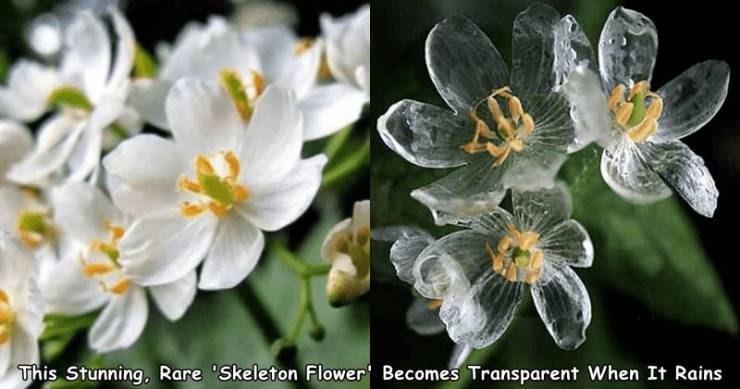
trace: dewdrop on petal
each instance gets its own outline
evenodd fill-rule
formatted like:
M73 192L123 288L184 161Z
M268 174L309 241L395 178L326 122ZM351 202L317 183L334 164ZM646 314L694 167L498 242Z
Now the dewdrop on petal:
M327 281L326 291L327 299L332 306L338 307L351 303L369 291L370 284L370 200L365 200L355 203L352 217L341 221L330 230L322 244L321 257L332 265Z

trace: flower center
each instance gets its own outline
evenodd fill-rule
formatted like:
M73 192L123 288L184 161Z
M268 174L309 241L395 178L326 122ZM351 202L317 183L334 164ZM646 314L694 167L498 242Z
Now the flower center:
M442 305L444 301L445 300L439 299L433 299L428 301L427 306L428 309L434 311L434 310L438 310Z
M475 134L471 141L460 147L467 153L472 154L482 152L487 152L496 158L494 165L499 166L504 163L512 151L521 152L524 147L524 138L533 132L535 126L531 115L524 111L520 99L512 94L510 87L506 86L495 90L490 95L476 103L468 114L475 124ZM496 132L492 131L484 120L480 119L477 113L477 108L485 101L490 114L496 125ZM505 115L496 97L506 100L510 116ZM497 138L502 141L497 144L490 141Z
M36 210L26 209L21 211L17 219L16 228L16 232L21 241L29 248L37 248L44 240L48 240L54 237L54 230L52 221L46 212Z
M196 175L196 180L191 180L184 175L180 176L177 185L177 190L189 192L198 196L198 202L183 201L180 205L180 211L183 217L196 217L210 210L215 216L221 218L237 203L247 200L250 194L246 187L237 183L241 168L239 159L233 151L222 151L210 158L201 154L197 155L194 162ZM214 162L218 163L217 165L221 169L217 169Z
M13 312L11 309L9 297L4 290L0 289L0 345L4 344L10 339L12 330L12 325L14 318Z
M369 248L370 230L366 227L361 227L356 233L348 232L343 239L336 241L336 250L339 252L344 253L350 256L354 265L357 270L357 278L362 279L367 275L370 270L370 253Z
M657 130L657 121L661 116L663 108L663 103L662 98L655 93L651 91L648 81L640 81L633 86L629 91L628 99L625 99L626 86L622 84L615 86L611 92L608 102L609 108L613 112L615 124L635 143L640 143L644 141Z
M245 84L236 70L230 69L222 69L219 74L219 78L221 85L230 97L238 113L243 121L247 121L251 118L257 98L264 92L265 84L264 79L260 73L255 71L250 71L250 84Z
M510 282L522 281L531 285L539 280L541 276L541 269L544 257L542 251L535 248L540 236L538 233L531 231L519 231L514 225L508 225L508 234L500 239L495 250L486 241L485 246L486 251L491 259L494 272L498 273L505 277Z
M122 273L118 260L119 256L118 243L123 236L125 231L123 227L111 223L106 221L105 225L111 236L108 241L93 240L90 244L88 253L86 257L81 253L79 258L83 266L83 272L86 277L96 279L103 289L106 292L116 295L124 294L128 289L130 284L128 279Z

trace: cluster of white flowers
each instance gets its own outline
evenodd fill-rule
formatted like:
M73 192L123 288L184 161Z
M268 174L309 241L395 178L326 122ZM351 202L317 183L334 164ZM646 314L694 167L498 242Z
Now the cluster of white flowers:
M0 379L0 388L24 387L15 365L39 363L38 337L43 328L43 314L79 315L102 309L89 332L89 346L99 353L129 347L140 337L148 317L147 290L165 317L175 321L185 313L199 289L234 288L252 272L265 247L264 231L276 231L292 223L308 209L318 191L327 157L321 154L302 159L304 141L326 137L356 122L370 98L369 5L340 18L321 15L321 36L301 39L286 25L244 29L220 17L213 17L205 24L189 23L156 63L140 48L128 23L119 10L111 9L101 16L82 10L63 32L64 45L55 64L22 59L11 68L6 85L0 86ZM369 240L369 213L355 227L353 245ZM146 122L172 137L139 133ZM343 272L360 272L339 258ZM35 137L26 125L38 126Z
M530 285L535 306L557 344L563 349L574 349L582 343L591 318L590 301L586 289L571 267L591 267L594 253L589 236L580 223L570 219L571 199L567 189L555 179L567 155L595 142L604 148L600 169L605 182L624 199L640 204L655 202L676 191L696 212L711 218L717 206L718 191L702 160L678 140L698 130L716 114L726 97L729 75L728 64L718 61L701 62L654 93L650 84L657 48L657 35L653 23L641 13L619 7L612 12L602 30L597 63L588 40L571 14L562 18L549 6L536 3L517 16L513 27L512 66L511 74L493 44L477 26L463 16L451 16L436 25L426 40L426 61L432 81L452 111L409 99L396 103L378 121L377 129L385 144L410 163L427 168L459 168L448 175L410 194L430 210L437 225L451 224L467 228L436 240L424 232L406 227L374 231L373 238L394 241L390 256L400 279L412 285L424 300L414 305L409 317L415 328L427 333L440 330L424 307L436 309L451 339L459 345L480 348L497 341L514 317L525 285ZM512 213L499 206L508 192L511 197Z

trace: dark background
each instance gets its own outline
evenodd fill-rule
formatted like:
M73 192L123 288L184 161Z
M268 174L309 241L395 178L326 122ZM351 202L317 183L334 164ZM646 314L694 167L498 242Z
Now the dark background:
M631 1L548 1L562 14L573 13L591 39L594 48L606 17L618 3L636 10L652 19L658 31L659 49L652 85L655 90L696 63L709 59L720 59L728 62L732 70L728 96L721 110L709 124L684 140L695 153L703 157L720 191L719 206L713 219L703 218L681 202L681 206L701 236L701 243L717 273L734 309L738 313L740 298L737 249L740 188L737 183L740 178L740 85L736 81L740 66L736 13L730 3L711 0L685 7L682 3ZM616 367L639 367L644 380L647 365L663 365L670 370L677 364L692 368L702 367L723 370L723 380L717 383L663 382L658 387L738 387L740 380L737 358L740 342L736 334L683 324L657 315L640 300L600 283L593 275L599 265L598 245L594 269L578 270L591 296L594 316L587 334L589 338L577 351L558 350L533 308L526 309L482 360L473 359L489 368L554 368L579 366L582 378L587 377L586 364L612 364ZM405 97L445 107L428 76L424 60L424 39L435 23L452 13L464 13L487 33L506 61L510 63L512 23L516 14L527 7L529 1L377 1L373 3L372 35L373 89L372 117L377 118L395 102ZM381 365L390 364L397 368L445 368L452 344L445 334L421 338L406 327L405 312L412 299L408 286L392 279L392 270L380 263L387 260L387 252L375 253L372 304L373 308L371 358L375 368L374 385L390 387L428 387L429 383L383 383L378 378ZM405 222L382 214L383 200L391 204L390 196L408 196L408 189L401 184L393 190L380 192L376 184L384 179L386 166L410 166L385 147L376 134L373 145L372 187L374 228L388 221ZM544 383L537 387L582 387L646 386L654 383L593 383L584 381L577 383ZM431 226L431 218L421 204L411 202L405 216L411 223ZM428 174L409 167L407 174ZM434 229L433 233L438 236L447 229ZM487 387L505 386L499 383L486 383ZM603 343L604 333L612 340Z

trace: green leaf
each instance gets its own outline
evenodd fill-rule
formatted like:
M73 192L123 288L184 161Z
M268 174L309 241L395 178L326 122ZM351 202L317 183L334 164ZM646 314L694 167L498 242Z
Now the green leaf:
M732 333L737 332L737 319L710 259L705 254L695 228L685 214L680 204L680 199L675 196L651 205L635 205L627 202L610 190L600 177L598 166L599 160L592 157L599 152L593 147L579 152L563 168L564 175L573 188L574 218L584 224L594 241L595 251L594 269L603 282L641 301L661 316L690 325L703 326Z
M157 64L151 54L138 43L135 45L134 66L134 71L133 73L135 78L155 78L157 71Z

